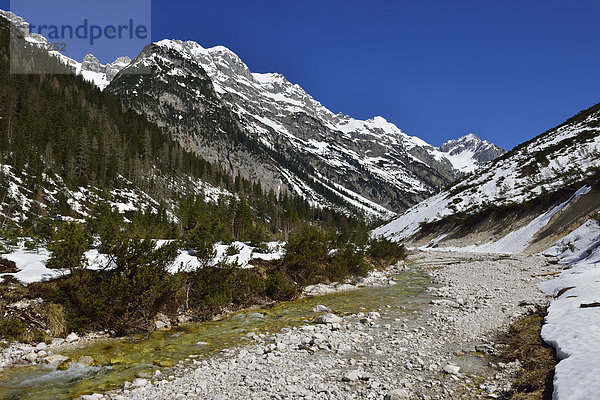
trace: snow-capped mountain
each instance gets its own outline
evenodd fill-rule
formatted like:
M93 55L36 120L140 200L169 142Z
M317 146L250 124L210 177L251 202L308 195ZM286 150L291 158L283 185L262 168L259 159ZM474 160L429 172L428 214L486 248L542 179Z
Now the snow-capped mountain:
M448 141L442 144L439 149L452 164L454 168L462 172L469 173L506 153L506 150L487 141L480 138L473 134L468 134L458 139Z
M97 58L91 54L86 55L82 63L68 57L57 51L49 50L49 53L60 59L67 65L73 68L74 72L88 81L92 82L102 91L120 70L127 66L131 60L129 57L119 57L113 63L109 63L105 65L101 64ZM27 42L37 45L46 49L50 49L47 39L43 36L39 34L29 32L29 24L22 18L9 11L0 10L0 15L9 21L23 39Z
M102 90L107 90L166 129L187 148L196 151L204 158L220 165L230 173L260 182L266 188L282 194L291 193L305 197L314 205L339 208L374 216L386 218L436 193L447 184L501 153L501 149L472 135L448 142L437 149L417 137L408 135L380 116L363 121L329 111L296 84L292 84L281 75L252 73L236 54L222 46L206 49L194 42L164 40L149 45L132 61L126 57L119 57L115 62L104 65L89 53L81 63L54 51L49 51ZM28 23L11 13L1 11L1 15L9 19L28 42L44 45L48 42L42 36L28 33Z
M236 54L222 46L206 49L192 41L164 40L147 46L111 83L107 90L122 98L125 102L171 130L174 135L207 158L225 164L234 174L239 173L248 178L259 179L274 190L286 190L300 194L318 203L335 201L332 196L370 213L389 215L387 210L399 211L435 193L465 171L483 160L470 160L483 155L488 142L476 144L471 140L464 144L465 154L458 148L450 154L432 146L420 139L408 135L380 116L364 121L331 112L308 94L298 85L290 82L281 75L252 73ZM207 138L207 126L223 133L218 137ZM240 133L253 143L250 147L239 146ZM142 68L151 75L137 75ZM461 169L453 167L457 159ZM471 167L464 169L464 162Z
M460 247L470 246L483 251L521 251L539 242L537 250L543 250L545 245L550 246L552 237L556 241L584 222L600 206L600 103L572 117L562 124L513 149L457 183L452 187L411 208L390 223L375 230L374 234L382 235L399 240L407 239L417 245L449 246Z

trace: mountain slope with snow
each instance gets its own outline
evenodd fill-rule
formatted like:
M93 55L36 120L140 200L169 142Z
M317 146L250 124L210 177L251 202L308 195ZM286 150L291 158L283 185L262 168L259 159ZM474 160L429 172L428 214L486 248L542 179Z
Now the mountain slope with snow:
M102 90L106 89L160 125L185 146L234 175L261 182L264 187L277 193L300 195L316 206L335 208L370 217L386 218L436 193L445 185L488 160L498 148L471 135L448 142L437 149L418 138L407 135L380 116L363 121L340 114L334 114L305 92L299 85L290 83L282 75L252 73L236 54L222 46L206 49L194 42L164 40L147 46L133 62L126 56L104 66L90 53L80 63L54 51L49 52ZM1 15L10 20L27 42L44 46L48 43L41 35L29 34L27 22L11 13L2 11Z
M168 128L182 141L202 152L204 157L222 157L223 148L234 148L222 162L234 172L253 174L249 178L260 179L271 189L293 191L318 203L341 197L337 186L343 187L342 191L349 192L363 204L377 203L389 210L400 210L438 191L442 186L455 178L456 171L440 151L417 138L408 136L395 126L380 117L361 121L329 111L298 86L291 83L279 74L255 74L231 51L221 46L206 49L194 42L164 40L150 45L120 74L111 83L108 90ZM147 67L152 73L133 78L132 73ZM226 116L217 121L212 110L218 110ZM224 135L208 137L214 130L223 131ZM253 142L250 146L243 141Z
M419 245L425 245L433 240L437 246L465 246L469 239L473 240L470 245L490 243L515 230L522 228L536 218L562 203L587 186L591 189L574 200L569 212L573 213L573 222L578 221L598 206L598 180L600 176L600 103L578 114L564 123L515 148L438 194L408 210L392 222L377 229L374 233L399 240L410 238Z
M600 217L595 220L588 220L543 253L558 257L566 268L558 278L541 284L541 289L546 293L556 298L551 304L541 333L544 340L555 348L559 362L556 367L554 381L554 399L588 399L595 398L600 389L600 312Z
M458 139L448 141L442 144L439 149L452 164L455 169L465 173L469 173L506 153L506 150L487 141L479 138L473 134L468 134Z
M212 108L226 108L229 114L227 126L216 128L228 134L234 124L251 140L257 142L260 153L276 152L270 160L260 159L260 169L253 160L252 149L242 154L230 151L226 160L220 160L234 172L253 174L249 178L265 180L267 186L280 191L283 187L311 199L316 203L331 199L331 193L323 196L323 186L333 190L333 196L340 198L344 192L351 192L353 198L360 198L361 208L384 216L389 214L365 205L375 203L393 211L401 210L435 193L462 173L453 166L448 152L441 151L418 138L407 135L380 116L364 121L331 112L308 94L298 85L287 81L282 75L253 73L235 53L222 46L207 49L194 42L163 40L148 46L107 88L133 107L151 116L170 129L182 141L187 142L206 157L217 157L232 143L218 144L220 138L207 138L211 117L205 118ZM473 161L471 157L480 155L468 149L454 148L451 157L463 158L471 166L484 161ZM148 67L150 75L135 79L126 77L129 72L138 71ZM290 162L296 164L301 171L289 171ZM195 77L201 77L202 82L195 82ZM233 144L238 145L240 141L234 138ZM204 113L202 122L197 118Z
M101 90L105 88L119 71L127 66L131 60L129 57L119 57L113 63L109 63L105 65L101 64L96 57L91 54L86 55L83 62L79 62L66 56L59 52L54 50L49 50L50 54L62 60L64 64L72 68L76 74L80 75L86 80L94 84ZM8 20L25 41L44 49L50 49L49 43L46 38L39 34L29 33L29 24L22 18L9 11L0 10L0 16Z

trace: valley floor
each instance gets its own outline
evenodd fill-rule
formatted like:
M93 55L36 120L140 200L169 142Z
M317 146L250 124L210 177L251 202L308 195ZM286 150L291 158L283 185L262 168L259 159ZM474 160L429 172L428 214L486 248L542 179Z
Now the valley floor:
M125 385L126 389L101 395L85 396L96 399L160 399L195 398L218 399L280 399L295 398L318 399L382 399L433 399L496 398L508 390L519 363L498 364L489 356L497 353L499 345L495 344L497 332L504 332L513 320L530 312L538 305L547 305L550 298L538 289L539 284L563 267L548 262L548 257L533 255L500 255L429 251L412 253L410 258L432 278L431 301L412 314L392 307L344 317L340 323L306 325L269 336L253 335L251 344L227 350L216 356L204 360L191 358L176 368L156 373L153 379L139 379Z

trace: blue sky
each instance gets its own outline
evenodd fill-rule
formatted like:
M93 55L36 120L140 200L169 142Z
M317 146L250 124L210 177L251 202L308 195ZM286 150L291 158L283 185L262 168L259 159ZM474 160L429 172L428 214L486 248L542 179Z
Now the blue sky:
M554 126L579 111L600 101L600 47L597 43L600 33L600 2L596 1L365 1L315 1L247 0L218 2L172 0L168 1L152 1L152 39L174 38L197 41L204 46L224 45L236 52L253 72L280 72L332 110L363 119L381 115L409 134L418 136L435 145L470 132L509 148ZM134 56L134 49L114 49L122 52ZM101 61L107 62L109 55L100 54Z

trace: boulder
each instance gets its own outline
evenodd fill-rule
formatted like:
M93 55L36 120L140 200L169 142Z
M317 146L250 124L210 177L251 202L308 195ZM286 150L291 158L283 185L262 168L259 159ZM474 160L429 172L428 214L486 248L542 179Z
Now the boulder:
M44 361L49 364L59 364L66 361L70 360L69 357L64 356L59 354L54 354L48 356L44 358Z
M47 345L45 342L40 342L35 348L35 350L39 352L39 351L46 350L48 346Z
M323 305L319 304L320 305L316 305L313 309L312 312L318 313L319 312L327 312L327 313L331 311L329 308Z
M449 374L455 375L459 373L460 369L460 367L455 365L449 364L448 364L443 367L443 371Z
M79 358L78 363L86 367L90 367L95 365L95 360L90 356L83 356Z
M317 317L313 320L314 323L323 324L327 324L342 323L343 319L339 317L332 313L326 313L328 314L324 314Z
M342 381L347 382L355 382L359 380L361 376L361 373L358 371L348 371L344 373L342 377Z
M149 382L147 379L141 378L137 378L132 382L131 386L137 388L148 386Z
M78 335L77 334L73 332L74 333L70 333L66 338L66 342L71 343L79 340L80 339Z

